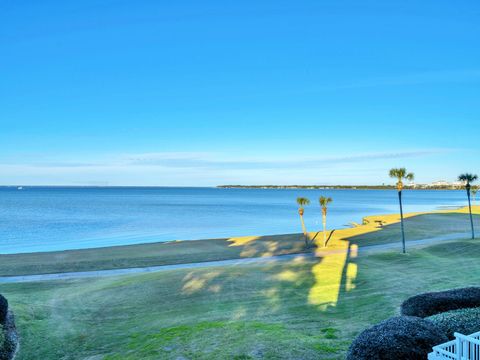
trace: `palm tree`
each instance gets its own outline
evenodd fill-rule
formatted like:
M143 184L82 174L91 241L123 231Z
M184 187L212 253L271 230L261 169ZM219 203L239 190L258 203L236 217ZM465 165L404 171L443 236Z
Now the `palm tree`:
M308 198L302 197L297 197L297 203L299 206L298 212L300 216L301 223L305 241L305 244L308 248L308 241L307 232L304 221L303 217L304 213L304 206L308 205L310 204L310 200Z
M463 173L465 174L461 174L458 178L458 180L464 182L465 184L465 188L467 192L468 203L469 207L469 211L471 227L472 239L476 238L475 237L473 221L470 196L471 185L470 183L475 181L479 178L478 177L477 175L468 173Z
M414 173L407 173L406 168L394 168L390 170L389 175L391 178L395 178L398 180L396 185L397 187L399 200L401 220L402 243L402 249L404 254L406 252L405 243L404 223L403 216L402 196L403 184L403 180L413 181L414 177Z
M328 246L327 245L326 230L327 207L327 206L331 201L332 203L332 198L330 197L326 197L322 196L319 198L319 202L322 209L322 215L323 231L324 243L324 247Z

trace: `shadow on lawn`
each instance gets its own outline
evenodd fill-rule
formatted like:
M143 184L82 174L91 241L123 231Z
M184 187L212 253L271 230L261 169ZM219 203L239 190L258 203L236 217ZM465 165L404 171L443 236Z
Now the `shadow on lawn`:
M355 279L357 275L357 265L355 261L357 254L357 247L344 240L335 239L333 231L329 235L329 241L342 242L344 247L331 254L322 254L322 250L317 250L317 257L312 258L299 254L288 261L269 261L265 263L249 264L248 268L241 265L227 271L223 268L215 269L195 269L186 274L182 280L181 294L188 296L222 297L222 301L231 300L231 319L238 320L242 318L255 318L262 314L280 313L286 315L291 311L298 311L298 306L314 307L320 310L325 310L337 304L341 292L353 290L355 286ZM268 257L278 253L281 245L276 241L262 241L260 246L253 238L246 242L236 243L232 246L242 246L242 256ZM254 298L256 307L242 307L242 300ZM303 251L303 238L299 235L298 244L298 251ZM247 271L253 268L259 271Z
M274 262L247 265L250 268L255 267L259 270L253 275L243 271L241 266L230 277L221 270L191 271L183 280L182 292L186 295L204 292L226 296L231 293L241 297L237 292L242 291L249 296L254 293L259 303L258 311L280 311L284 306L288 307L292 299L321 311L326 311L330 308L338 306L341 299L348 293L356 289L359 273L358 252L364 246L389 243L398 244L398 251L401 250L400 224L396 222L385 226L375 224L330 232L328 242L335 251L328 253L319 246L316 250L316 259L308 259L300 255L287 262ZM230 246L241 246L241 257L268 257L274 255L301 252L303 248L303 237L299 234L270 237L248 237L232 239ZM407 234L407 252L408 250L408 240L418 240L426 237L441 225L445 232L462 232L469 229L465 214L428 214L406 218L405 223ZM318 233L312 235L313 240L323 238ZM240 315L237 311L231 316L237 319ZM294 235L299 239L295 242L291 240ZM247 284L251 288L243 289L243 284Z

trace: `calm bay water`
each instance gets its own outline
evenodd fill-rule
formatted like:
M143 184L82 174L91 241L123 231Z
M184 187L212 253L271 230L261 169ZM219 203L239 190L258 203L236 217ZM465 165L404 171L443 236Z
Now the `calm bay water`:
M237 236L293 233L301 231L295 200L297 196L307 196L313 203L304 211L307 228L311 230L321 229L321 214L317 199L320 195L331 196L334 200L329 209L328 221L330 229L348 226L352 222L361 222L363 216L398 212L397 192L388 190L282 190L196 188L93 188L27 187L22 190L4 186L0 191L0 253L14 253L73 249L174 240L189 240ZM405 212L434 210L443 207L465 205L466 199L464 191L404 191Z

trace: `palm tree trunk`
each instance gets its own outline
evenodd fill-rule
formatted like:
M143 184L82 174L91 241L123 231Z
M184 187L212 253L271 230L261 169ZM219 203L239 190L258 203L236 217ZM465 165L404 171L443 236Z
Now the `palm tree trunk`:
M305 242L305 244L308 248L308 244L307 233L303 217L304 216L300 215L301 223L304 236Z
M470 196L470 189L467 189L467 193L469 209L469 213L471 226L472 239L476 238L475 237L473 221L472 212Z
M323 233L324 243L324 247L328 246L327 245L326 228L326 217L324 214L322 218L323 222Z
M401 223L402 241L402 251L405 255L406 251L405 241L404 226L403 214L402 197L402 193L400 190L398 193L400 208Z

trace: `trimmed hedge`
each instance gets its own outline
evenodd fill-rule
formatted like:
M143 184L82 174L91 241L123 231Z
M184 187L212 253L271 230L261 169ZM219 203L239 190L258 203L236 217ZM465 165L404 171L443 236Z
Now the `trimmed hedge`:
M6 342L5 335L3 327L3 325L0 325L0 360L2 356L2 349L3 349Z
M480 331L480 308L471 308L455 310L431 316L426 318L436 324L450 339L454 339L454 332L458 332L467 335Z
M0 324L0 360L7 359L7 351L8 343L6 339L5 332L3 328L3 325Z
M402 303L401 308L401 315L414 316L423 318L448 311L466 308L480 307L480 287L470 287L437 292L426 293L414 296Z
M15 325L14 317L12 312L8 311L8 301L0 293L0 360L12 360L15 356L16 351L18 347L18 336Z
M16 352L18 348L18 336L15 325L13 314L9 312L6 319L5 324L0 326L0 331L3 333L0 337L0 360L13 360L15 356Z
M7 317L8 309L8 303L7 299L0 294L0 324L5 324L5 322Z
M429 321L418 317L404 316L399 316L388 319L364 331L354 340L349 349L347 356L347 360L387 360L394 359L425 360L429 352L431 352L433 346L446 342L448 338L436 325Z

